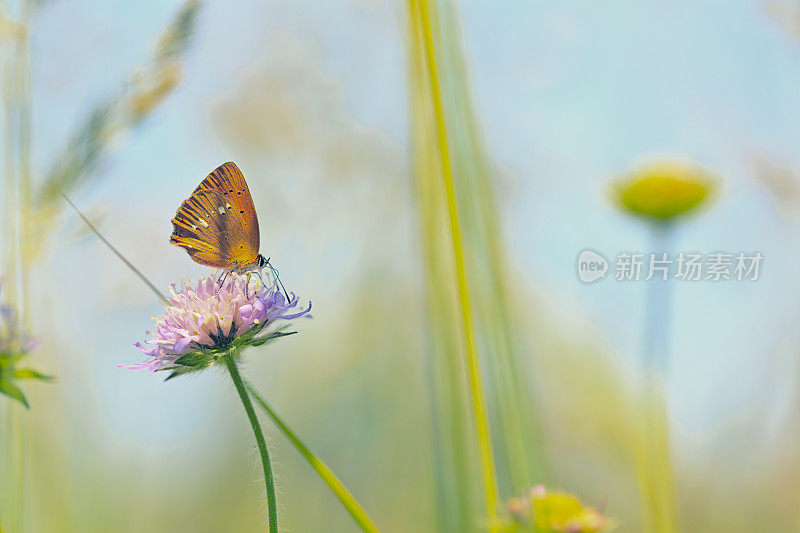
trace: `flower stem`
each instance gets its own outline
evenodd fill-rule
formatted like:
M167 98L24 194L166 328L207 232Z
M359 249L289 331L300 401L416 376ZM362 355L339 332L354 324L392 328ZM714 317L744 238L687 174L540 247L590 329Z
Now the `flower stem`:
M639 478L642 508L643 530L648 533L676 533L679 529L670 448L669 425L667 410L667 395L666 384L670 351L671 291L672 283L655 278L648 281L648 295L646 307L645 338L643 370L643 388L640 401L638 448ZM668 226L653 227L653 252L658 253L668 252L673 229Z
M237 348L232 348L223 358L246 412L254 433L261 458L264 473L267 497L269 528L270 533L278 533L277 516L277 504L272 469L266 442L257 417L234 358Z
M379 530L363 508L350 493L329 467L312 453L287 426L278 415L259 394L252 385L246 384L249 393L271 418L278 427L328 486L337 497L363 531L371 533L379 533Z

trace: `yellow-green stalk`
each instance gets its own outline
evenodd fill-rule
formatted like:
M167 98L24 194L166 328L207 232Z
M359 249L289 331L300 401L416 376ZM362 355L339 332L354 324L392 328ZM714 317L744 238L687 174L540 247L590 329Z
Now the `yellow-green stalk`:
M443 184L449 232L455 266L455 273L463 355L466 361L473 422L476 434L485 514L491 531L495 531L497 498L497 488L491 438L476 341L473 315L459 215L458 211L447 130L444 113L433 35L431 10L427 0L408 0L411 25L419 24L415 37L420 38L426 72L435 133L432 139L436 146Z
M476 323L487 381L487 400L490 419L497 422L493 427L499 488L501 493L516 493L536 482L546 481L541 447L537 439L537 414L529 389L525 363L518 355L509 305L509 273L505 258L507 248L500 230L499 216L495 203L494 178L478 125L468 78L466 57L456 4L452 2L440 2L438 12L439 32L434 31L435 42L441 59L439 72L445 97L443 101L452 150L456 192L464 237L469 246L466 251L468 270L476 317Z
M247 389L249 393L269 416L294 447L316 472L336 496L361 529L368 533L379 533L378 528L363 508L356 500L330 468L321 460L313 454L284 422L277 413L261 396L254 387L247 383Z
M2 41L5 47L3 104L4 124L3 141L4 163L3 171L5 250L3 275L6 285L8 302L16 311L23 326L27 329L29 320L28 271L23 259L22 248L27 232L26 216L30 203L30 72L30 42L28 33L30 14L24 4L12 36ZM29 450L30 432L29 421L23 406L4 398L5 416L1 441L4 449L3 463L0 467L0 522L9 531L25 531L27 527L29 472Z
M438 530L452 532L475 530L475 513L479 491L477 486L478 472L473 460L473 437L469 430L467 390L463 377L466 373L463 359L460 355L461 345L459 332L456 288L452 280L454 265L452 249L447 238L447 218L442 200L444 192L435 146L428 138L433 126L429 91L427 87L420 24L417 18L409 17L409 37L412 164L423 248L427 324L430 337L430 352L428 370L434 441L434 478L437 490Z

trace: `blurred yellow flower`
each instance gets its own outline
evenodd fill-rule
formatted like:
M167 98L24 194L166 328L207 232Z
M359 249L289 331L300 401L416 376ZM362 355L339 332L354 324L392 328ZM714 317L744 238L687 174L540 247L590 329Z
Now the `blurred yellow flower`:
M559 492L550 492L542 485L538 485L530 489L522 498L513 498L507 502L506 508L513 521L510 531L569 533L597 533L610 530L613 526L612 522L595 508L583 506L578 498L570 494Z
M617 203L628 212L651 220L668 221L692 211L707 201L716 184L716 180L709 172L694 164L683 161L665 160L644 165L623 176L613 183L612 195Z

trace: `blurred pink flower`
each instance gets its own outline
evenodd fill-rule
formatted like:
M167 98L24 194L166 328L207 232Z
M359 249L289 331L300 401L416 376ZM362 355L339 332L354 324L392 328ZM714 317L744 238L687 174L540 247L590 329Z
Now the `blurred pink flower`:
M54 378L29 367L22 367L21 365L33 349L38 345L38 341L34 339L28 334L20 320L14 307L5 303L0 303L0 393L20 402L27 408L29 405L23 392L18 386L19 380L31 380L48 381ZM0 290L3 286L0 282Z

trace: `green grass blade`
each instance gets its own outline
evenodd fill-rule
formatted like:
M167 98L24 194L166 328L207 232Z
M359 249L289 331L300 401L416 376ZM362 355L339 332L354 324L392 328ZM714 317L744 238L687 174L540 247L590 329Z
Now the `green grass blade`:
M247 388L250 394L262 408L271 418L276 425L336 496L362 530L369 533L379 533L378 529L362 507L328 466L311 452L290 429L270 406L266 402L252 385L247 384Z
M484 142L481 137L468 78L466 54L456 6L454 2L440 2L439 39L444 68L440 68L444 97L445 115L452 142L453 166L459 211L462 215L464 239L469 242L467 262L476 316L476 326L487 379L487 396L490 418L498 423L493 427L497 453L498 479L502 493L508 495L517 494L534 483L546 481L539 435L537 414L526 378L529 361L523 361L518 353L510 308L509 287L511 281L505 257L507 246L501 234L493 187L493 177Z
M491 438L476 341L472 306L466 268L465 256L456 197L450 150L442 100L431 19L431 10L427 0L409 0L409 13L413 24L418 21L420 29L417 35L421 40L431 105L434 121L435 134L432 138L438 150L438 159L444 186L444 198L455 265L458 305L464 356L466 360L473 422L476 434L483 492L483 500L486 516L490 524L496 523L497 489ZM490 531L494 530L494 525L490 525Z

